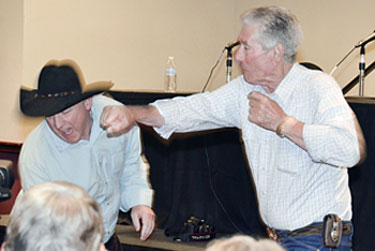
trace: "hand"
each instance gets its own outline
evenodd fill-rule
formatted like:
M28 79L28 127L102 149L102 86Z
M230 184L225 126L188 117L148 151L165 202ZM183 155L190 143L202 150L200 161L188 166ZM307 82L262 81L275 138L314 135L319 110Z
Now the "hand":
M133 207L131 212L131 216L133 223L134 227L138 233L141 229L140 240L145 240L150 236L154 229L155 225L155 218L156 218L155 214L151 208L147 206L142 205L138 205L138 206Z
M264 128L269 130L276 131L278 126L287 116L280 106L274 101L262 93L253 91L248 96L249 101L250 105L248 120Z
M107 106L103 109L100 120L101 126L107 131L108 135L113 136L128 132L134 125L135 123L135 117L133 113L125 106L118 105L116 106Z

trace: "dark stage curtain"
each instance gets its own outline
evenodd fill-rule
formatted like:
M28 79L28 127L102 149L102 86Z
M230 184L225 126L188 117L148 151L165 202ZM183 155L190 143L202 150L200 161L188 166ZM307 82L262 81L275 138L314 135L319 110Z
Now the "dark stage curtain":
M228 129L209 132L200 134L182 135L175 134L168 142L162 142L149 130L143 130L144 152L150 164L150 180L155 191L154 204L155 211L158 217L158 224L162 229L181 226L191 216L202 218L215 227L218 232L223 234L240 232L257 236L264 236L264 229L259 220L256 200L251 182L250 173L242 153L242 149L239 143L239 135L237 129Z
M375 164L375 100L370 98L349 98L347 100L355 113L361 126L367 145L367 156L364 162L353 168L349 169L349 179L352 196L354 234L353 249L356 251L369 250L373 250L373 240L375 236Z

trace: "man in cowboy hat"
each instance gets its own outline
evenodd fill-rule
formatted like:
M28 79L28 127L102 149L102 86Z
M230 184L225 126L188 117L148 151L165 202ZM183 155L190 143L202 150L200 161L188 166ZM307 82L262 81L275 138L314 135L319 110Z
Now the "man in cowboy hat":
M108 105L119 103L102 95L95 95L110 89L114 84L110 82L97 82L86 85L80 69L73 60L52 60L47 63L41 71L38 81L38 89L32 90L22 87L20 93L20 106L23 113L28 116L46 116L44 120L30 134L25 141L20 153L19 164L22 186L23 190L27 190L37 184L49 181L66 181L83 187L102 207L105 235L104 241L108 250L117 250L121 247L115 232L119 209L125 212L131 210L131 217L136 230L140 232L140 237L143 241L148 238L155 226L155 215L151 208L152 192L148 185L144 163L141 158L141 146L138 126L124 134L110 137L100 125L100 116L103 108Z

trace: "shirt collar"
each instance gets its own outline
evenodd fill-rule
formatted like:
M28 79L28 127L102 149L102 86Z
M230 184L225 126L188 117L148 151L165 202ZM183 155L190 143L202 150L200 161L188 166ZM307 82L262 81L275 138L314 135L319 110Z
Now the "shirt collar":
M287 100L292 93L292 90L296 87L295 84L296 80L298 76L298 63L294 63L292 67L284 78L277 87L273 93L269 94L264 90L262 86L258 85L254 85L249 83L245 80L243 75L241 76L242 78L242 82L248 85L250 84L252 87L252 91L257 91L271 98L280 104L281 101L281 105L284 103L283 100Z
M93 120L90 137L90 144L92 144L95 142L99 135L103 130L100 124L100 120L101 112L103 110L97 109L99 108L95 106L94 98L93 100L93 104L90 113Z
M277 87L275 91L271 94L269 96L282 105L284 104L283 100L288 100L290 96L293 92L293 90L296 86L296 81L298 78L298 63L294 63L292 67L284 78Z

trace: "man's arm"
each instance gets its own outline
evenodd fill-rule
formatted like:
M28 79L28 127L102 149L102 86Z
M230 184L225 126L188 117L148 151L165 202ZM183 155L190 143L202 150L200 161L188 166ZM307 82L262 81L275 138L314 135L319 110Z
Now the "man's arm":
M19 158L18 165L18 169L21 180L21 185L23 190L27 190L33 186L37 184L45 182L50 181L49 173L46 166L45 166L40 158L40 154L45 152L43 147L41 146L39 141L35 141L34 133L31 133L26 139L22 147Z
M155 214L151 208L152 202L152 191L149 186L147 176L147 169L145 164L141 157L141 151L140 132L139 127L136 126L126 134L126 140L124 156L125 156L125 165L122 172L120 181L121 201L120 209L123 211L127 211L131 208L131 213L132 221L137 232L140 232L140 240L146 240L151 234L155 226Z
M100 120L102 127L106 130L109 135L115 135L127 132L133 127L136 122L149 126L160 128L164 123L164 118L159 112L156 107L148 105L146 106L108 106L104 108Z
M45 182L50 181L46 172L40 164L37 164L30 160L26 161L21 158L20 157L19 166L19 171L21 179L21 185L22 189L26 191L36 184L44 183Z
M294 118L287 115L278 104L266 96L258 92L251 92L248 97L250 103L249 120L250 121L264 128L275 132L288 138L303 149L306 150L303 139L303 129L304 123L298 121Z
M329 122L318 124L305 124L286 114L279 105L268 97L258 92L253 92L248 95L250 104L249 119L252 122L266 129L273 131L278 134L287 138L309 153L314 161L322 161L333 165L346 166L350 167L358 163L358 161L364 158L366 154L366 147L362 132L354 114L352 114L353 124L356 130L351 130L350 126L349 117L346 123L329 123ZM308 142L306 142L306 130L309 130L307 138Z

